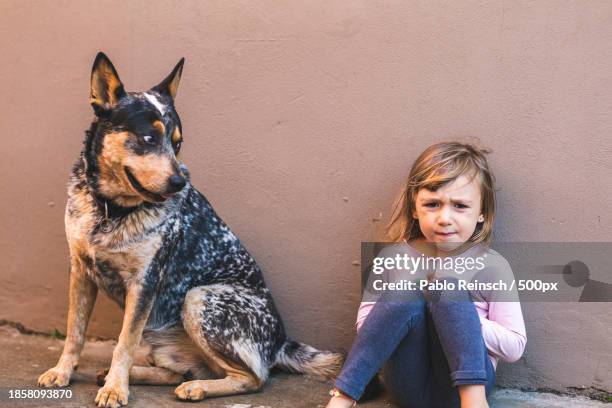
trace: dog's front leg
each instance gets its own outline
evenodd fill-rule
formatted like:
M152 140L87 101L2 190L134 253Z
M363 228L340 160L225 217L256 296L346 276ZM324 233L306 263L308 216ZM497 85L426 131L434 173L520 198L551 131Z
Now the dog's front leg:
M72 255L71 260L69 298L69 306L67 322L67 332L63 350L60 358L56 366L50 369L38 378L38 385L45 387L63 387L68 385L71 376L78 363L79 358L84 344L86 330L96 298L98 289L86 274L85 267L78 256Z
M114 350L110 369L106 377L104 386L99 389L95 401L99 407L108 407L115 408L127 404L128 398L129 371L132 364L134 350L141 340L142 332L149 315L153 301L152 296L143 296L143 288L141 283L134 283L129 288L126 296L124 317L121 332L116 346Z

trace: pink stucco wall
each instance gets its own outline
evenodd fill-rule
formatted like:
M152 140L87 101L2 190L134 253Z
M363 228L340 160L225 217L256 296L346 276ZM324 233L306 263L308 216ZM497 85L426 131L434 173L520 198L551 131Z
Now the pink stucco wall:
M144 90L160 81L183 55L187 60L177 102L185 137L183 158L191 170L194 184L206 195L263 266L291 336L323 347L350 346L359 294L359 241L375 239L413 159L429 144L449 138L471 138L494 150L490 160L498 181L499 214L495 230L496 239L520 241L610 241L612 220L612 3L608 1L310 1L306 2L232 1L9 1L0 3L0 135L1 229L0 318L15 320L37 330L65 329L68 275L67 250L63 229L66 179L93 113L87 103L91 62L100 49L110 56L129 90ZM541 387L592 386L612 391L611 342L612 313L611 305L525 304L529 342L525 359L512 367L501 367L502 383ZM89 333L111 337L118 333L122 316L115 306L101 298Z

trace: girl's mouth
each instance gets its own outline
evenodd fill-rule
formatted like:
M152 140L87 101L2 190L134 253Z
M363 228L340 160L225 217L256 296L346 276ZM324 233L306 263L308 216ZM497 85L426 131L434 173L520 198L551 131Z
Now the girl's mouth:
M440 232L435 232L435 235L440 237L445 238L453 237L456 233L454 232L446 232L448 233Z

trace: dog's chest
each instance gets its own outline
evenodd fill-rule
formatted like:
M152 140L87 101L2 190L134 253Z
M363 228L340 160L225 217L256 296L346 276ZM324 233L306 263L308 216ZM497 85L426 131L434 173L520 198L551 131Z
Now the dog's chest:
M107 293L109 297L123 307L127 290L133 285L140 285L146 273L148 273L152 262L161 244L161 237L159 235L150 237L145 240L116 248L111 248L100 245L90 245L87 252L90 259L88 263L87 274L101 290Z
M158 215L146 213L134 214L112 224L113 228L108 232L101 232L99 226L101 219L99 213L94 210L91 198L83 193L75 193L70 195L65 218L67 238L73 255L78 256L88 275L94 283L120 305L124 305L125 295L130 286L140 283L147 272L162 243L163 224Z

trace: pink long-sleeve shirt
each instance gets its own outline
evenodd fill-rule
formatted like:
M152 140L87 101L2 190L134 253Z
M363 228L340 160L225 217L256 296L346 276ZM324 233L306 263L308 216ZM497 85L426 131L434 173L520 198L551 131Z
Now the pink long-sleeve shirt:
M504 301L495 301L496 295L494 291L486 292L470 291L480 319L484 342L495 370L499 359L508 362L515 362L522 356L527 340L525 327L520 302L508 301L508 296L504 295ZM498 253L491 249L487 248L482 253L483 247L472 247L460 256L479 256L486 252L486 266L495 272L489 276L501 277L508 282L513 278L512 271L507 261ZM356 329L359 330L375 303L371 301L362 301L357 314ZM407 250L415 256L421 256L413 247L406 244ZM514 290L517 301L518 296Z

